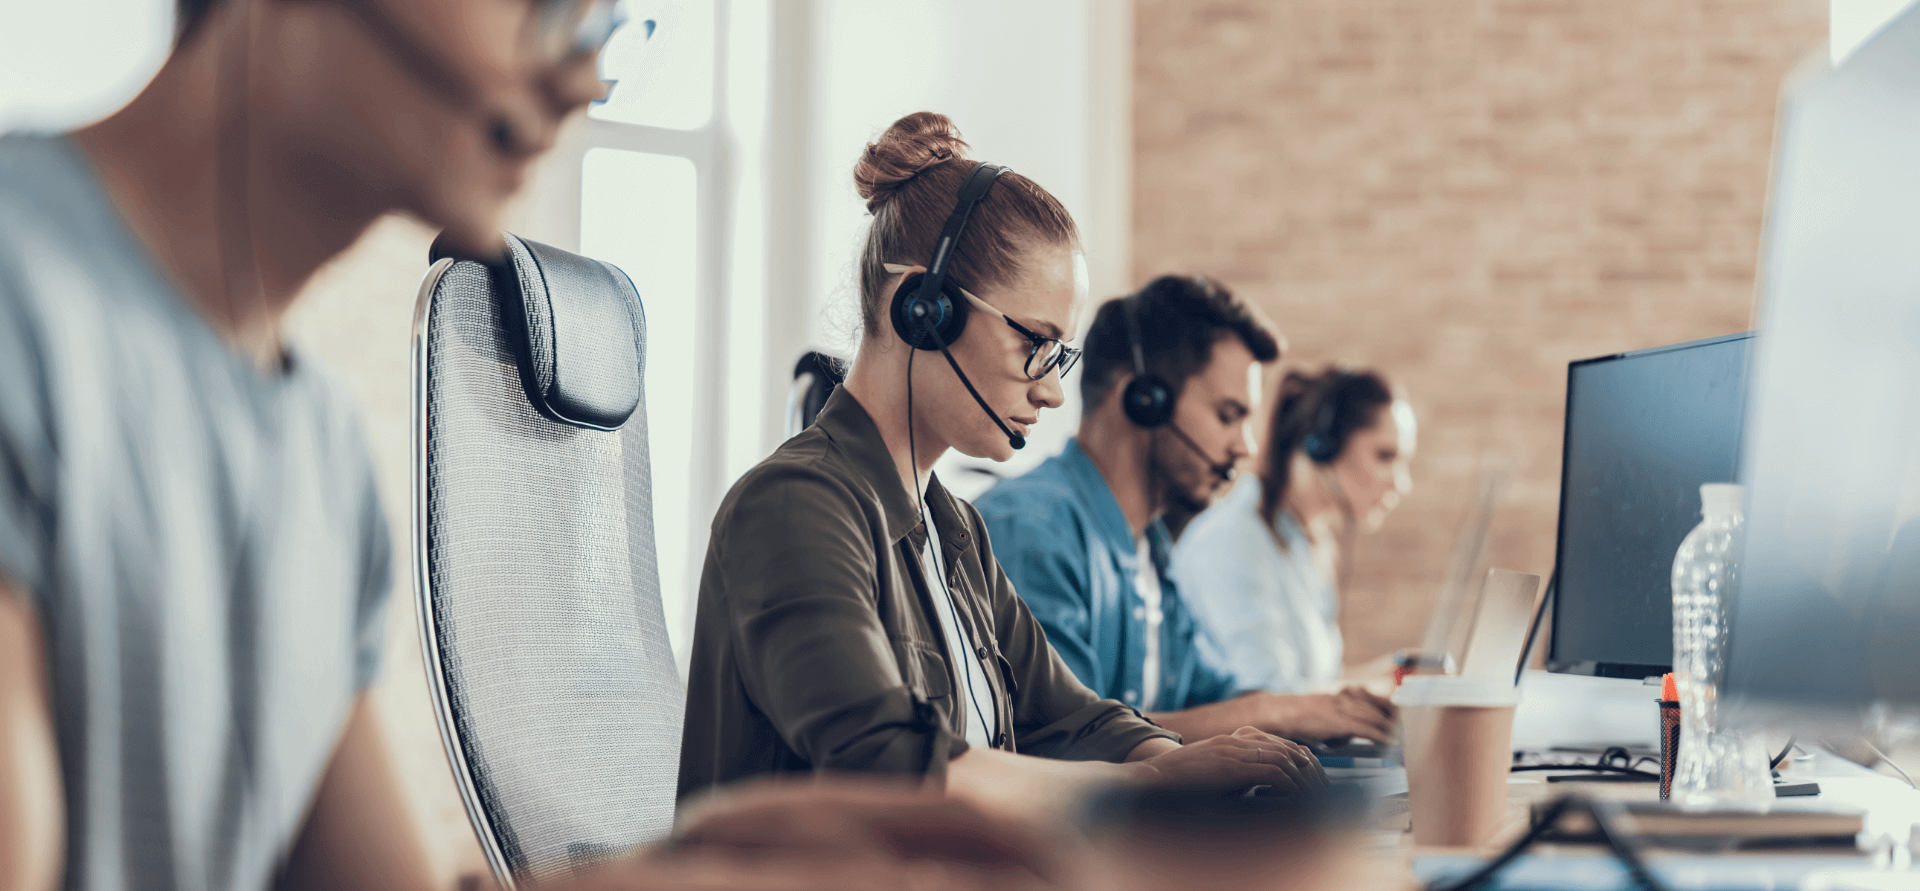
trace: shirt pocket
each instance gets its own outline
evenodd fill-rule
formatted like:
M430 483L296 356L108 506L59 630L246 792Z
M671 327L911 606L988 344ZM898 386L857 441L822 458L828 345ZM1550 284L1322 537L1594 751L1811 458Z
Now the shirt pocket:
M938 647L918 640L894 638L890 642L903 679L910 692L918 699L925 701L941 699L951 694L950 671L945 656Z

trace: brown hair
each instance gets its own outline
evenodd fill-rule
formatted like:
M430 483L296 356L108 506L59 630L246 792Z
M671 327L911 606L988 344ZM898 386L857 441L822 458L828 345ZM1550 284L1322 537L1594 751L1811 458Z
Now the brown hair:
M1383 376L1371 370L1348 370L1329 365L1319 375L1290 370L1284 376L1271 418L1264 462L1260 474L1262 485L1260 514L1269 526L1275 526L1289 481L1293 455L1316 432L1329 438L1335 458L1355 433L1372 427L1395 397Z
M978 166L966 158L967 145L947 116L920 111L897 120L876 142L869 144L854 169L854 182L872 217L861 258L859 274L863 333L870 338L879 336L887 309L882 300L889 277L884 264L928 264L942 227L953 210L966 177ZM977 205L948 265L950 279L976 293L1008 284L1023 273L1023 252L1037 245L1079 246L1077 228L1062 204L1033 181L1011 170L1000 176L986 198Z
M1214 344L1230 336L1237 337L1259 363L1266 364L1280 358L1282 347L1272 328L1251 306L1236 298L1224 285L1204 276L1163 275L1129 296L1111 300L1100 307L1085 338L1080 385L1084 406L1091 407L1100 404L1122 376L1133 373L1132 333L1137 330L1147 371L1165 381L1178 395L1190 377L1209 365Z

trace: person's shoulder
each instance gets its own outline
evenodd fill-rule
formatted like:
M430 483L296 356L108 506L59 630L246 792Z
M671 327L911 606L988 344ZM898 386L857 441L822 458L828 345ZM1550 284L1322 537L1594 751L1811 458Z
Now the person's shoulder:
M867 493L849 459L819 427L811 427L779 446L774 452L740 477L729 490L715 516L712 528L715 536L724 536L748 524L816 522L828 516L878 515L877 493Z
M8 133L0 136L0 229L9 235L46 234L50 223L57 223L71 216L80 197L74 193L90 172L85 170L83 161L72 156L72 150L61 137L35 134Z
M1051 520L1078 519L1085 511L1068 480L1060 473L1057 455L1022 476L999 481L976 499L973 504L988 523L1009 523L1028 518Z
M1262 484L1256 476L1243 479L1224 496L1195 517L1182 533L1175 546L1176 552L1183 547L1191 549L1194 544L1226 539L1239 539L1262 529L1266 523L1260 515Z
M11 133L0 136L0 303L15 325L26 320L84 316L88 311L110 315L109 305L127 284L121 273L128 265L129 240L122 221L104 195L96 175L68 136Z

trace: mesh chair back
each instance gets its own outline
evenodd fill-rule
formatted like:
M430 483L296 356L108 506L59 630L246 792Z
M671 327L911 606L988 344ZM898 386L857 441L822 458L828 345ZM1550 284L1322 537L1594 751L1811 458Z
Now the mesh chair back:
M490 265L434 247L434 264L421 289L414 325L414 547L423 649L444 742L476 832L503 886L561 877L666 835L672 825L684 701L663 618L655 556L644 388L644 321L639 295L617 267L508 235L508 260Z

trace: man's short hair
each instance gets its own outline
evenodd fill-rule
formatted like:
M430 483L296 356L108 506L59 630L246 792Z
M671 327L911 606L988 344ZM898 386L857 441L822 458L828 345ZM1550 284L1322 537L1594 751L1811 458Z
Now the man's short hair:
M1134 314L1132 325L1139 333L1146 370L1163 378L1177 395L1189 378L1208 366L1214 344L1229 335L1238 337L1257 361L1264 364L1278 359L1282 350L1274 332L1249 306L1235 298L1227 288L1204 276L1163 275L1133 294L1102 304L1085 339L1080 390L1087 410L1100 403L1122 377L1134 371L1128 310Z

